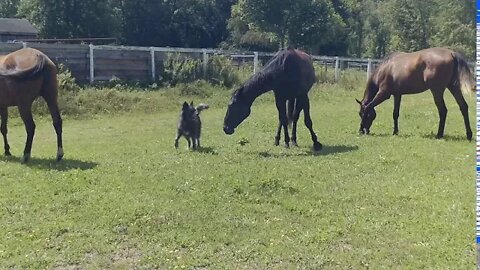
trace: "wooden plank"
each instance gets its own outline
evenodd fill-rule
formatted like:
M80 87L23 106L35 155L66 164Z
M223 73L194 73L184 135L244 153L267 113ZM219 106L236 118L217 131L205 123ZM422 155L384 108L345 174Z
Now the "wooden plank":
M87 44L51 44L39 43L35 43L27 42L27 47L29 47L39 49L58 50L83 50L88 51L89 48Z
M120 79L135 80L148 80L150 76L149 72L143 72L123 71L118 71L114 72L110 71L96 71L95 80L110 80L111 78L116 77Z
M95 68L107 68L105 69L112 68L121 68L123 69L131 67L132 69L136 69L140 68L149 69L150 65L147 61L142 61L122 60L121 60L99 59L95 59Z
M145 64L146 65L127 65L129 66L121 65L101 65L95 64L95 71L129 71L127 70L136 71L150 71L150 69L149 65Z
M103 50L99 50L94 52L96 60L97 59L105 58L110 59L150 59L150 52L140 51L119 51Z

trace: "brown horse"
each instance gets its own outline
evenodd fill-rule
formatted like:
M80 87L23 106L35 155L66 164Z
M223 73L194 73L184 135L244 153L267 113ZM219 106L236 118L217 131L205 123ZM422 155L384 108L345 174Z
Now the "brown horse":
M359 114L361 118L360 133L367 135L376 116L375 107L393 95L394 99L394 109L393 113L394 125L393 135L398 135L398 121L401 99L401 95L420 93L430 89L439 113L440 118L438 131L436 137L441 139L444 134L444 129L447 111L443 97L444 92L447 87L458 104L464 119L467 139L471 141L472 137L468 113L468 106L462 94L466 94L476 90L472 74L465 59L459 53L443 48L432 48L410 53L395 53L386 58L373 73L368 80L362 101L356 100L361 105Z
M17 106L21 117L25 125L27 136L26 143L22 160L23 163L29 161L35 129L35 124L32 115L32 102L41 95L46 102L50 111L57 136L57 160L61 160L63 156L62 141L62 121L59 110L57 100L57 69L54 63L43 53L35 49L29 48L25 48L0 57L0 102L1 132L3 136L5 155L10 156L10 149L7 138L7 131L8 107L13 106Z

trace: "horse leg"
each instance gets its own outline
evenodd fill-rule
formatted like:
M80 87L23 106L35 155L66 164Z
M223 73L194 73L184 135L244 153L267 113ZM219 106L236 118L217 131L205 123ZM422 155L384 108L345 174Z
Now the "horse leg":
M6 107L2 107L1 109L0 107L1 125L0 129L3 136L4 142L5 157L6 156L11 156L10 149L10 147L8 143L7 135L8 129L7 131L8 112L8 108Z
M460 89L458 88L449 88L450 91L454 97L459 107L464 119L465 128L466 130L466 135L468 140L471 141L472 137L472 131L470 125L469 117L468 112L468 106L464 98Z
M187 149L191 149L191 142L190 137L185 136L186 141L187 139L188 145Z
M175 149L178 149L178 144L179 146L178 142L181 136L181 132L179 131L178 130L175 138L174 145Z
M280 98L276 96L275 101L276 101L276 105L279 115L279 121L284 130L285 146L287 148L289 148L290 136L289 138L288 129L288 121L286 111L286 99L282 98Z
M322 148L322 144L319 142L315 133L313 130L313 124L311 118L309 108L310 110L310 106L308 96L306 96L298 100L302 101L301 102L304 112L304 123L305 125L308 129L310 133L313 144L314 151L320 151Z
M436 137L438 139L442 138L444 134L444 130L447 113L447 109L444 100L443 96L444 92L444 88L440 90L431 90L431 91L433 95L434 101L437 107L439 115L440 120L439 121L439 126L438 131Z
M25 125L27 136L26 142L24 150L24 154L22 158L22 163L27 163L30 158L32 144L35 131L35 127L36 127L32 116L31 107L31 103L26 105L21 105L17 108L19 108L20 115Z
M64 154L63 150L62 133L62 120L58 106L57 100L52 98L46 98L44 97L45 100L49 109L52 119L54 128L57 136L57 154L56 158L58 162L59 161L63 158Z
M401 95L395 95L394 98L394 108L393 112L394 128L393 135L398 135L398 122L400 107L401 99Z
M276 133L274 145L277 146L279 145L280 138L281 134L281 130L282 126L281 122L279 120L277 131Z
M293 113L292 135L291 139L293 147L294 146L298 146L297 141L297 123L299 119L300 113L302 109L302 105L300 101L297 99L295 99L295 104Z

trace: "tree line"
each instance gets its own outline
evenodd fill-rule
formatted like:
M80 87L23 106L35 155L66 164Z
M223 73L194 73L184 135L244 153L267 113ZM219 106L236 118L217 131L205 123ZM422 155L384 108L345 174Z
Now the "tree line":
M380 58L394 51L413 51L428 47L439 46L449 47L462 52L472 59L475 54L475 0L280 0L2 0L0 4L0 17L28 18L39 30L41 38L116 37L122 45L229 48L268 51L274 51L281 47L294 46L305 50L313 54Z

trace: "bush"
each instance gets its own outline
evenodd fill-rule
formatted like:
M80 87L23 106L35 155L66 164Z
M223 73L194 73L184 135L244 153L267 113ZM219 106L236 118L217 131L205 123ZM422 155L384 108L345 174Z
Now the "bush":
M231 87L235 84L239 83L243 70L236 67L231 60L225 56L217 55L210 56L207 65L206 73L204 73L202 60L182 57L180 54L168 54L167 58L164 62L164 74L163 72L162 82L173 86L180 83L188 83L203 79L213 84L222 86Z
M209 82L227 87L231 87L235 84L239 82L238 68L234 66L231 60L224 56L220 55L216 55L209 57L209 61L207 67L207 77Z
M59 92L75 92L79 90L80 90L80 88L76 82L75 79L70 72L67 67L62 64L60 64L58 68L58 72L57 76Z
M167 54L167 58L164 62L164 72L162 76L162 81L171 85L175 85L181 83L191 82L196 80L202 78L202 65L201 60L195 59L186 58L177 53Z

